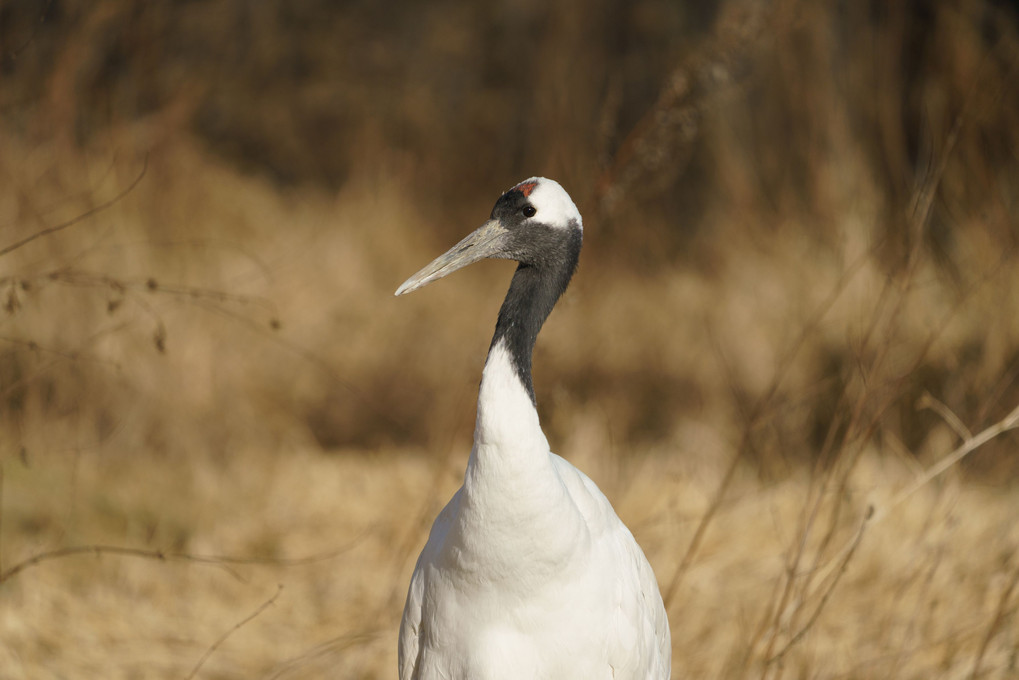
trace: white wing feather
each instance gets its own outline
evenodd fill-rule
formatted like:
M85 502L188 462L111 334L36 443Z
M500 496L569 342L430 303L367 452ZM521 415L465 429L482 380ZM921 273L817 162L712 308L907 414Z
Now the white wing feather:
M570 678L667 679L671 671L671 643L667 618L654 574L643 552L596 485L582 472L558 456L549 454L554 472L564 488L569 505L559 511L581 517L586 534L575 542L583 554L575 554L545 583L536 583L523 564L519 580L510 573L493 582L467 576L460 566L480 558L470 553L491 547L483 541L474 546L459 541L455 526L462 519L463 489L458 491L437 518L413 573L400 631L399 654L399 680L474 679L528 677L566 680ZM519 545L542 546L542 542L525 535Z

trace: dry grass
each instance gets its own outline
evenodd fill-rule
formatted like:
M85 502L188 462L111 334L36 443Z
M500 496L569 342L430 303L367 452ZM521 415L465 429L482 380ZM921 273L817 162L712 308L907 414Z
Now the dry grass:
M244 3L220 0L209 7L60 2L63 19L34 34L31 11L0 27L6 69L0 166L0 678L381 678L395 675L396 634L409 574L432 518L458 484L470 445L477 382L509 263L478 265L405 300L391 297L397 284L484 216L498 190L535 171L563 178L586 216L586 247L578 277L538 342L534 367L542 419L553 446L597 481L646 550L668 601L676 678L1010 678L1019 673L1019 505L1014 410L1019 403L1019 221L1019 44L1013 15L965 0L867 11L834 3L722 3L713 22L649 0L631 11L599 2L574 25L570 7L527 11L503 33L471 31L503 20L452 1L413 11L396 28L368 11L324 13L322 23L300 24L324 5L295 3L292 26L225 84L200 68L182 85L181 73L215 52ZM277 25L267 2L243 29L260 35ZM334 32L360 46L355 64L336 57ZM678 46L673 36L710 23L713 36ZM536 31L552 25L521 55L512 36ZM393 63L409 65L403 88L386 79Z
M59 545L117 545L166 551L165 560L143 555L76 555L39 563L5 583L1 628L4 677L185 677L209 646L283 587L272 606L230 636L207 660L199 677L391 677L395 663L395 641L404 588L428 518L457 484L462 459L442 466L435 490L427 483L437 472L429 458L416 450L375 456L328 457L297 449L284 455L246 451L224 465L138 457L109 461L93 452L53 454L25 469L8 464L5 482L5 564ZM980 652L981 677L1007 677L1015 672L1015 587L1018 501L1014 495L959 482L958 476L927 486L868 527L848 566L839 561L871 503L881 512L895 492L910 485L916 472L902 462L867 459L859 465L839 498L827 494L796 571L798 584L779 612L776 608L813 486L803 474L769 486L742 474L735 479L671 605L677 677L776 677L780 671L806 677L972 677ZM664 586L669 580L721 476L718 470L695 470L674 455L649 457L627 483L613 485L593 458L579 457L610 489L618 509L646 549ZM263 564L197 560L214 555L241 556ZM277 564L273 561L313 557L306 564ZM835 533L826 547L820 538L830 526ZM830 595L824 595L835 576L842 578Z

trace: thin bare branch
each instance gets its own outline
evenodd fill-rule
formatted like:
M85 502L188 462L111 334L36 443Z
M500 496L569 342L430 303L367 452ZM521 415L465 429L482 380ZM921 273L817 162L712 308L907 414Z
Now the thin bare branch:
M972 434L961 420L948 406L925 391L918 400L917 405L918 410L928 409L937 413L956 433L964 442L972 438Z
M708 508L702 516L684 555L671 580L664 596L665 609L668 611L683 579L698 551L700 545L712 520L720 507L742 458L742 449L733 454L732 458L721 482L718 486Z
M970 676L971 680L977 680L983 660L991 641L997 633L1007 615L1008 606L1019 583L1019 565L1013 571L1012 576L1001 596L993 618L974 661L973 669Z
M301 653L279 664L270 675L265 676L265 680L277 680L282 677L292 677L295 669L311 667L319 667L318 664L327 659L335 659L337 654L352 647L370 642L390 632L390 628L366 629L334 638L324 643L320 643ZM302 677L308 676L305 672Z
M275 305L268 299L263 297L232 293L215 289L192 286L164 284L153 278L137 279L121 279L107 274L95 273L77 269L63 268L43 274L38 277L59 283L75 286L88 286L105 288L120 292L129 290L150 293L160 293L178 297L261 307L276 316Z
M49 0L41 10L37 21L31 33L28 37L22 44L3 55L6 60L13 62L35 41L42 27L46 20L54 0Z
M25 374L3 387L0 391L0 398L5 398L35 380L39 379L45 375L47 370L59 364L61 360L74 361L84 360L94 364L119 370L120 364L116 361L99 358L85 353L85 349L100 338L124 328L127 324L119 323L96 332L84 340L76 350L64 351L45 347L31 340L24 340L7 336L0 336L0 341L23 345L31 351L51 354L57 357L33 371Z
M848 564L860 543L867 525L873 514L873 507L869 506L853 539L849 549L842 560L838 570L821 596L820 602L806 622L775 655L768 659L766 663L770 664L780 660L794 646L802 639L818 619L839 581L847 568Z
M1008 431L1019 428L1019 405L1003 419L974 436L966 440L950 454L931 467L912 485L895 496L878 514L877 519L881 519L910 496L938 476L956 464L970 453L986 443Z
M982 431L975 436L965 441L950 454L936 464L927 469L912 485L898 494L882 508L874 512L872 524L880 522L914 493L957 463L970 453L995 438L1006 432L1019 428L1019 406L1001 420ZM855 549L851 540L839 553L838 559L834 560L832 564L837 564L842 560L844 555Z
M0 335L0 342L4 342L22 346L31 351L36 352L41 352L72 361L83 360L96 363L109 365L115 367L120 366L116 362L87 355L78 350L67 351L44 346L32 340L26 340L10 336Z
M109 200L82 213L68 221L36 232L12 244L0 249L0 256L3 256L37 239L54 234L77 224L115 205L135 189L147 173L148 165L148 155L144 155L142 169L128 187Z
M277 590L274 595L264 602L252 613L237 623L227 631L208 648L191 671L186 677L186 680L192 680L197 674L207 660L232 634L257 617L276 601L283 589L283 585L278 583Z
M73 546L42 552L20 562L0 573L0 585L26 569L40 563L66 557L85 554L101 555L107 554L165 561L174 560L221 566L226 565L254 565L299 566L332 559L352 549L368 534L364 532L344 547L331 551L298 558L272 558L240 557L224 555L197 555L186 553L170 553L158 550L147 550L122 546L100 545Z

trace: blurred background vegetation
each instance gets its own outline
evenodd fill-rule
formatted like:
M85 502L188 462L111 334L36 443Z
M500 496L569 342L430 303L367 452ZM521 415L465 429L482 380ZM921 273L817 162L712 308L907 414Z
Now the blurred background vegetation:
M909 305L948 324L978 303L985 276L1008 277L1014 248L1019 137L1015 6L998 2L760 2L430 3L393 6L367 2L51 2L5 2L0 9L6 234L11 243L108 200L148 163L143 183L110 212L4 255L8 305L3 370L8 420L43 414L101 388L107 369L62 366L29 381L41 348L73 354L101 322L79 319L79 336L59 323L48 334L28 324L31 307L53 318L66 297L118 297L114 279L133 276L233 295L253 290L224 281L225 260L259 262L267 279L257 291L286 330L295 304L271 283L282 275L266 252L284 250L295 263L317 238L367 250L334 262L384 292L482 218L493 196L522 177L541 173L558 178L575 195L589 224L579 304L602 317L599 295L631 277L647 316L640 327L617 326L632 356L620 366L597 358L614 326L587 319L586 349L538 362L546 419L559 416L552 385L580 405L608 391L627 404L605 404L621 442L667 439L692 409L747 409L737 402L765 394L775 370L765 354L751 359L728 387L697 366L744 349L727 346L724 328L695 347L676 334L676 326L702 326L711 306L732 295L722 290L691 310L655 294L675 272L726 289L731 268L786 288L767 301L762 290L744 291L760 322L786 329L806 318L862 256L875 267L873 284L908 289ZM471 355L463 374L476 370L484 345L455 319L424 316L418 300L399 305L377 296L355 314L348 306L341 279L317 278L319 332L299 337L335 375L304 379L312 393L295 394L294 377L260 376L266 408L310 429L325 447L428 441L457 407L468 424L470 407L450 402L449 367L424 367L421 343ZM1019 365L1011 294L966 317L986 319L951 337L891 319L904 344L916 343L913 371L894 386L897 392L935 391L968 423L985 422L1018 397L1013 376ZM796 351L801 378L781 381L792 396L808 386L820 392L793 429L815 440L782 444L811 458L847 382L875 361L838 327L878 313L873 306L848 310L828 339ZM371 356L342 356L367 316L419 316ZM400 218L365 205L354 220L322 214L309 226L291 214L311 202L351 201L393 204ZM170 354L183 350L201 330L175 330L159 308L150 319L168 335ZM281 198L276 224L260 224L249 194L263 190ZM911 449L923 428L908 398L894 428ZM781 355L792 341L751 325L737 342L758 343ZM218 192L191 165L213 167L244 187ZM59 296L42 291L56 270L71 278ZM222 384L238 401L251 402L251 385ZM257 412L249 427L280 427ZM763 272L741 265L743 259L762 260ZM429 326L442 324L452 333L440 339ZM649 347L639 330L663 335ZM87 284L75 262L92 264ZM496 309L494 290L480 309ZM86 422L113 416L87 412Z
M461 469L471 440L477 382L511 264L482 264L408 298L391 298L400 282L482 221L500 192L532 174L554 177L573 195L585 219L585 248L577 278L537 344L534 377L542 419L554 450L591 457L610 498L647 464L698 480L722 478L729 465L766 485L833 468L847 475L864 454L920 470L970 434L1001 420L1019 401L1019 3L990 0L715 0L704 2L594 0L408 3L210 0L5 0L0 5L0 454L4 478L2 551L24 558L44 547L109 540L149 546L227 550L196 528L215 521L231 537L225 507L259 508L251 490L222 488L209 516L173 506L173 495L197 503L203 481L246 464L283 479L280 465L324 452L384 475L405 456L437 462L422 517ZM1008 494L1019 470L1015 434L1004 433L963 460L963 480ZM253 531L235 548L270 555L287 554L288 537ZM690 527L650 546L651 561L680 561ZM426 531L416 524L378 539L414 544ZM138 484L143 498L117 499L121 484Z

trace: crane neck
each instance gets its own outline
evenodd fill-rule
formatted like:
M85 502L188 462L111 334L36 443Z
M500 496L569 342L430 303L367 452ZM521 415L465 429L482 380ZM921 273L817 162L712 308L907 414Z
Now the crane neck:
M571 229L560 245L535 264L521 263L515 272L505 299L500 309L489 352L489 361L500 342L508 353L515 374L520 381L534 406L536 402L532 377L532 355L537 336L556 303L565 291L577 266L582 239L582 231Z
M533 509L535 503L521 499L555 496L548 488L550 459L548 442L540 426L531 374L532 353L537 335L554 306L565 290L576 267L582 239L580 229L574 234L566 234L542 250L543 258L531 258L517 268L499 314L480 385L473 447L464 481L465 501L469 506L487 508L512 498L508 506L500 506L499 514L508 516L506 507Z

